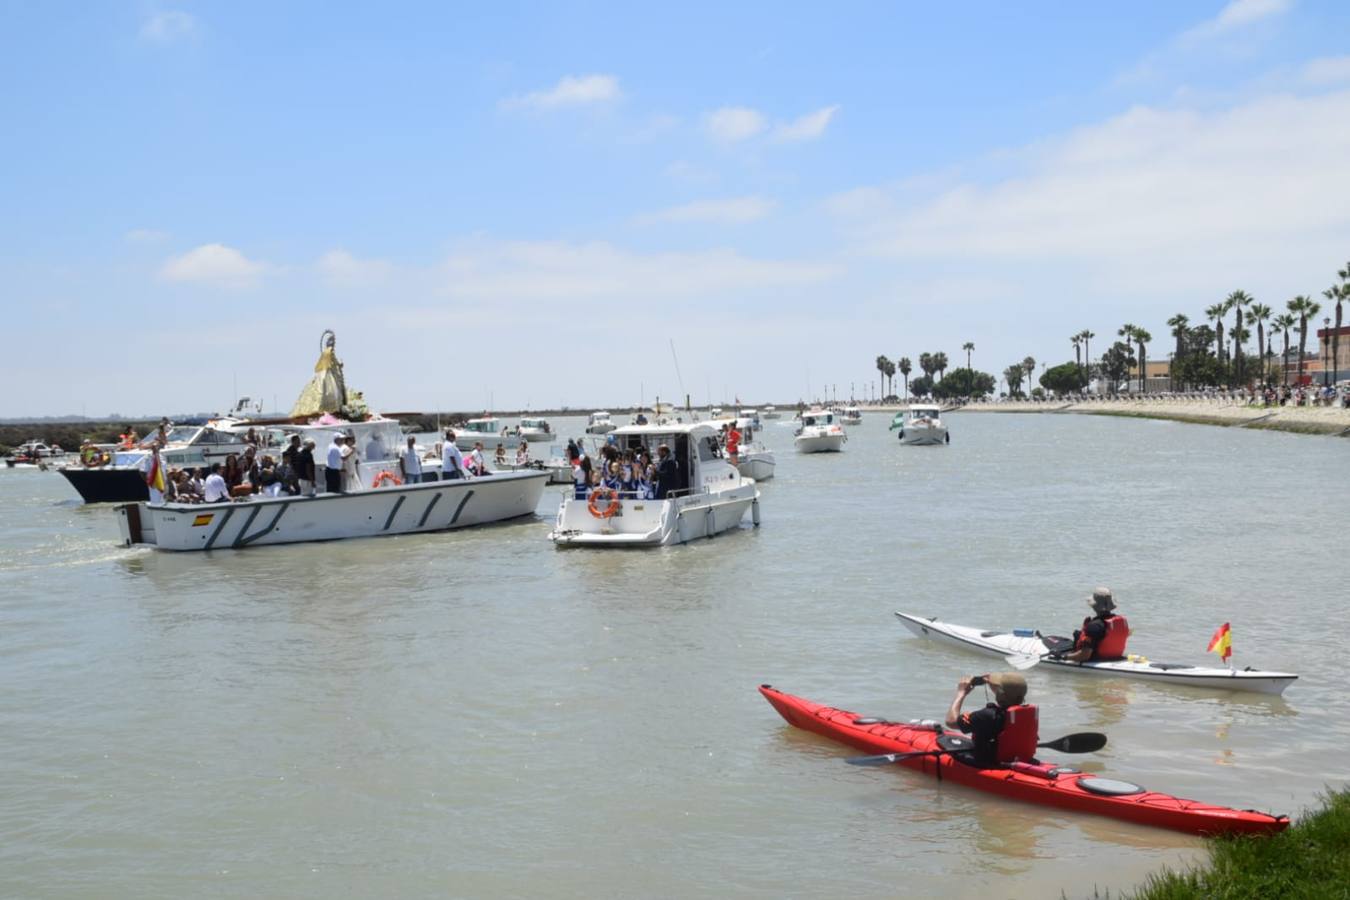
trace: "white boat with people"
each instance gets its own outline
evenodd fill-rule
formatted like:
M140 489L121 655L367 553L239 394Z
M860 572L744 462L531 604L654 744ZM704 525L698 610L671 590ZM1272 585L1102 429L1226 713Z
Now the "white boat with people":
M454 427L456 445L463 450L472 450L480 441L488 453L494 452L497 444L501 444L508 448L513 449L520 443L521 437L519 433L513 430L501 419L493 416L484 416L467 420Z
M797 451L801 453L841 452L848 436L843 427L837 420L833 411L825 409L813 409L802 413L800 425L795 433L794 442Z
M590 414L587 424L585 428L585 433L593 435L603 435L612 432L617 427L613 421L610 413L606 411L596 411Z
M548 421L544 418L528 417L522 417L517 428L517 435L520 440L533 444L550 444L556 441L557 437Z
M580 484L564 493L550 538L558 547L647 547L677 544L738 528L748 510L755 525L759 525L759 491L754 480L742 476L720 451L717 429L706 423L624 426L613 433L614 441L602 448L602 462L609 455L623 458L626 453L639 460L649 453L657 474L654 484L642 477L628 485L617 481L592 487Z
M130 502L150 499L145 479L151 463L152 446L159 443L161 463L167 467L183 469L209 468L212 463L224 463L230 455L242 456L251 444L261 452L273 446L280 453L276 435L243 419L222 416L208 420L205 424L173 424L164 419L160 428L143 437L130 430L122 435L118 445L105 447L90 445L82 447L78 458L58 470L87 503Z
M761 427L739 416L735 418L716 420L710 423L720 429L734 425L740 435L735 464L741 474L758 482L773 479L776 462L773 452L757 438ZM719 435L725 446L726 440L725 435Z
M5 465L9 468L36 468L47 469L49 461L62 458L67 454L59 445L50 445L38 440L29 440L13 449L12 454L4 458Z
M217 469L205 480L207 502L197 502L193 491L176 492L154 476L168 468L164 451L151 447L152 466L141 476L152 485L151 497L163 491L173 492L170 499L124 504L116 508L123 543L173 551L208 550L447 530L534 514L550 473L539 467L495 472L471 456L460 469L458 448L444 450L457 470L447 480L435 451L411 445L396 420L369 413L360 392L347 390L331 332L325 332L315 376L302 392L289 419L271 423L261 431L278 459L262 461L257 482L227 483ZM315 471L312 481L287 468L281 446L314 453ZM259 438L257 422L250 426L254 440Z
M939 445L950 442L950 436L946 426L941 417L941 408L936 404L915 403L909 406L908 410L898 412L893 419L889 430L899 430L898 438L903 445Z
M736 414L736 418L741 422L746 424L755 429L760 429L761 423L759 413L755 408L740 408Z
M840 421L844 426L852 427L861 426L863 419L862 411L858 406L851 405L843 408L839 411Z
M1050 671L1148 681L1154 683L1233 691L1247 691L1279 695L1298 678L1294 673L1158 662L1133 654L1121 660L1076 662L1052 658L1047 653L1072 647L1072 638L1044 636L1034 629L995 631L957 625L933 618L895 612L905 627L918 636L986 655L1002 657L1013 667L1028 668L1028 661Z
M781 418L781 413L777 410L775 406L768 405L763 408L760 416L764 419L777 419Z

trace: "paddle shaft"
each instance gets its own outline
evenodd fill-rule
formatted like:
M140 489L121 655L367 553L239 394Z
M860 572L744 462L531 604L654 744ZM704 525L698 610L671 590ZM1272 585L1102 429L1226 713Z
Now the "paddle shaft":
M1080 753L1093 752L1102 748L1107 742L1107 736L1101 733L1085 732L1067 735L1051 741L1038 743L1038 747L1069 753ZM952 750L938 749L932 750L885 754L849 758L845 760L848 764L861 765L882 765L925 756L937 756L954 752L968 752L964 750Z

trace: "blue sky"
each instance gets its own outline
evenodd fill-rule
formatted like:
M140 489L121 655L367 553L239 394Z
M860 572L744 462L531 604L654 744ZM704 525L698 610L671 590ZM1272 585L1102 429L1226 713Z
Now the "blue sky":
M0 121L0 274L5 368L40 375L0 398L0 415L222 410L234 389L288 404L307 378L321 329L335 328L350 380L382 409L614 405L682 393L669 350L673 339L688 393L780 401L875 380L874 359L976 345L975 366L996 372L1027 355L1052 364L1072 357L1068 335L1088 327L1104 338L1127 320L1150 329L1165 354L1167 318L1180 310L1200 320L1204 307L1240 287L1277 306L1296 294L1320 294L1350 257L1350 54L1350 5L1289 0L1143 4L861 4L837 8L712 4L657 11L616 4L495 4L487 11L411 2L391 10L322 3L0 3Z

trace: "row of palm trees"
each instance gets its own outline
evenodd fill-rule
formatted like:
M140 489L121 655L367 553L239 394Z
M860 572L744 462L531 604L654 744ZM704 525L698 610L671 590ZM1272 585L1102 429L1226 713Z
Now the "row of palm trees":
M879 355L876 359L875 366L882 376L883 396L890 396L893 392L893 378L898 370L904 379L905 396L909 395L909 376L913 370L913 362L907 357L900 357L898 361L892 361L884 355ZM950 366L946 352L926 353L919 354L919 366L923 373L931 379L936 372L938 381ZM969 367L970 354L975 344L968 342L961 348L967 352ZM892 379L890 391L886 387L886 379Z
M1285 304L1285 311L1278 314L1268 305L1258 302L1245 291L1237 290L1205 310L1205 319L1213 323L1214 357L1229 373L1231 386L1246 384L1249 379L1246 369L1249 359L1244 349L1255 327L1257 362L1266 361L1257 379L1264 383L1270 382L1270 360L1274 355L1271 342L1276 334L1283 337L1283 359L1289 356L1291 334L1298 333L1298 381L1302 383L1304 376L1308 324L1322 309L1322 304L1305 295L1296 296ZM1333 358L1338 359L1344 303L1350 302L1350 262L1336 273L1340 281L1322 292L1327 301L1335 304L1335 329L1331 334ZM1140 391L1144 389L1148 345L1152 342L1152 335L1144 328L1126 322L1116 332L1128 350L1138 349L1138 367ZM1179 313L1166 321L1177 344L1173 359L1175 368L1198 349L1188 341L1193 332L1190 317ZM1090 374L1090 340L1097 335L1087 329L1070 336L1077 364L1082 368L1084 358L1089 359L1089 367L1084 369L1084 382ZM1233 318L1225 339L1225 318L1231 313ZM1285 370L1283 382L1289 381Z

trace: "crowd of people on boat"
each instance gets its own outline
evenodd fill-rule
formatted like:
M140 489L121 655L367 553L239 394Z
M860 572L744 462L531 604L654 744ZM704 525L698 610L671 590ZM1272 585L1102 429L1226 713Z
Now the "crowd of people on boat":
M673 492L685 487L680 469L668 445L660 443L654 455L645 445L632 449L621 450L612 436L597 448L595 460L586 451L580 439L568 440L566 452L572 471L576 499L586 499L598 491L612 492L617 498L642 500L663 500Z

